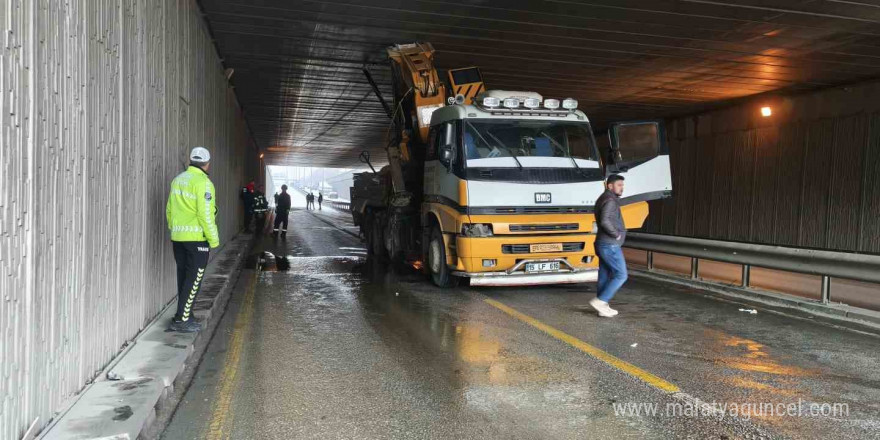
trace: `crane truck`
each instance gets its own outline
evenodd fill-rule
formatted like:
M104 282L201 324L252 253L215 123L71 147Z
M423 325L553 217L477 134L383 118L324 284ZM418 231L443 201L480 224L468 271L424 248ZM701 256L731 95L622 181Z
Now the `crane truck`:
M434 65L434 49L429 42L389 46L393 99L386 103L367 68L363 71L391 120L386 146L387 164L377 173L366 150L360 157L373 171L355 174L351 195L351 210L355 224L359 226L370 256L422 267L437 286L451 287L466 279L471 285L526 285L588 282L597 280L598 264L593 246L597 230L593 207L596 198L603 193L605 176L617 172L626 178L626 192L620 203L626 228L640 228L648 215L648 201L671 196L672 187L668 152L662 121L614 122L597 136L575 99L546 98L535 92L487 90L477 67L448 70L445 84Z

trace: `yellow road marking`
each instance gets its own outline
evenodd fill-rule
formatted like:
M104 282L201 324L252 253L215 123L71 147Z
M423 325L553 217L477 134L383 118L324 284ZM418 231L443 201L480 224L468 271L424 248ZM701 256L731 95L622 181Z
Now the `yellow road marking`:
M205 438L209 440L217 440L226 439L230 437L233 416L232 405L232 397L237 384L237 378L242 349L248 332L251 326L253 311L254 292L260 272L259 268L254 275L253 281L246 291L242 305L235 322L232 336L219 383L212 415Z
M638 367L633 365L610 354L579 339L516 310L502 303L486 297L485 302L513 317L561 341L566 343L599 360L619 370L639 379L656 388L668 393L677 393L681 390L675 385Z

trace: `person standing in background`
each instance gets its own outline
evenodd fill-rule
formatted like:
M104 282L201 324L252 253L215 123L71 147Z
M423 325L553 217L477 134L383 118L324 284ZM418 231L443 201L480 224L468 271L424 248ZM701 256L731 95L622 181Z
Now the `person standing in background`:
M318 199L318 209L321 210L322 208L323 196L321 192L319 192Z
M264 185L260 184L254 194L254 207L253 207L255 222L255 232L258 234L262 233L265 226L266 215L268 210L268 203L264 193Z
M249 232L254 210L254 182L252 181L242 188L241 198L243 202L244 214L244 232Z
M277 237L280 231L282 238L286 237L288 222L288 216L291 205L291 200L290 196L287 192L287 185L282 185L282 191L278 197L278 201L276 205L276 217L274 223L274 235ZM279 228L283 223L283 227L279 229Z

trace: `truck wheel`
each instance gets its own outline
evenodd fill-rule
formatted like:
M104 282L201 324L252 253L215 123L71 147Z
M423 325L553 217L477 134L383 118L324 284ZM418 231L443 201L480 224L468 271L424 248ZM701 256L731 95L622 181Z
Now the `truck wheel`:
M383 260L387 255L386 249L384 243L383 230L381 221L379 221L379 217L374 214L370 216L369 225L370 228L369 233L370 237L369 244L371 254L376 257Z
M374 256L374 251L375 247L374 243L376 239L375 236L374 227L375 219L369 215L365 217L363 224L363 228L365 247L369 256L372 257Z
M428 253L427 257L428 267L433 283L442 288L454 287L458 285L460 278L452 275L450 270L446 262L446 250L442 234L439 227L435 225L432 229L430 241L428 247Z

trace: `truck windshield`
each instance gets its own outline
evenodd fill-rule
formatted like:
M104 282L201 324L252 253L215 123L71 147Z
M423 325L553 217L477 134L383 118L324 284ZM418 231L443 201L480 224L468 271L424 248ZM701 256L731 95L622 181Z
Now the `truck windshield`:
M581 123L541 120L466 120L464 126L463 147L468 166L482 167L486 166L497 167L519 166L532 167L564 167L599 168L599 160L588 123Z

